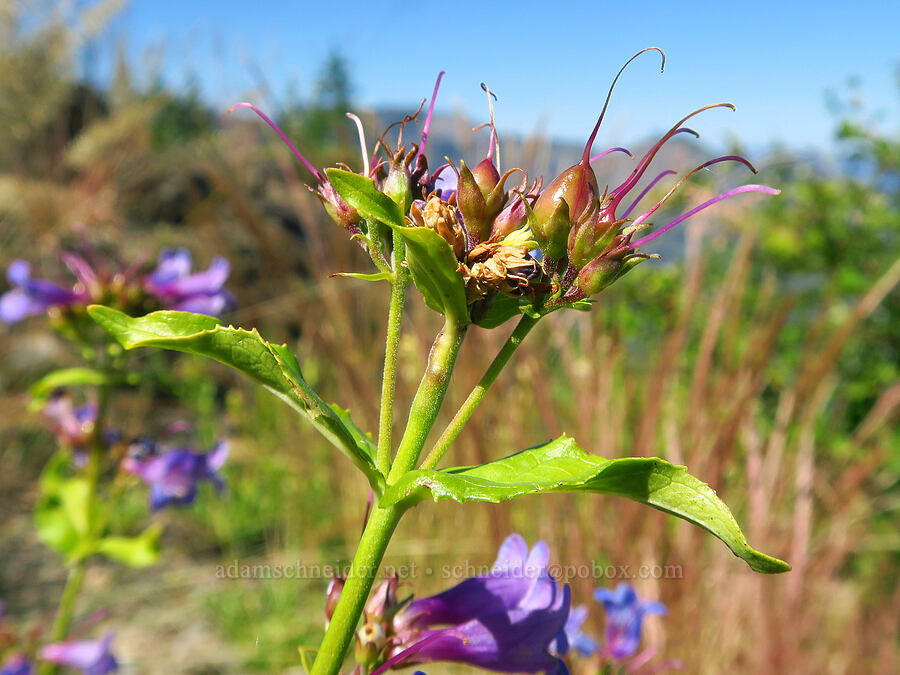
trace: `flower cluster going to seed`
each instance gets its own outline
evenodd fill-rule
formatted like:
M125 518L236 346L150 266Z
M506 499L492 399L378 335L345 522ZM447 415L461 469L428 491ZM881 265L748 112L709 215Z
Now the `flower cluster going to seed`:
M657 202L643 206L644 197L662 180L677 172L665 169L640 186L661 148L677 134L699 135L683 124L700 113L713 108L735 108L726 102L697 109L674 124L637 163L630 175L617 187L600 190L591 163L613 152L632 153L618 146L592 156L592 147L609 105L614 86L627 65L644 52L658 51L665 66L664 53L656 47L640 51L625 64L614 79L599 117L585 145L581 159L545 185L542 178L529 182L527 174L517 186L507 189L507 180L520 169L500 170L497 134L491 105L490 140L488 155L471 169L465 162L443 164L431 172L425 153L435 99L443 72L438 76L419 144L408 147L402 144L403 126L417 119L418 112L401 121L397 146L391 150L382 135L370 160L358 116L347 114L358 124L363 155L363 175L372 180L375 187L401 207L409 226L431 228L446 241L458 262L457 272L463 281L472 319L477 320L498 294L531 300L547 309L569 306L594 296L643 261L656 257L639 249L701 211L729 197L746 192L777 194L778 189L749 183L724 192L692 208L648 234L639 234L651 227L650 218L698 171L725 162L739 163L756 172L751 162L737 155L718 156L688 171ZM239 103L234 108L250 108L274 129L318 182L313 189L334 221L351 232L382 270L391 265L391 241L386 228L371 219L365 219L340 196L325 173L313 167L271 119L251 103Z

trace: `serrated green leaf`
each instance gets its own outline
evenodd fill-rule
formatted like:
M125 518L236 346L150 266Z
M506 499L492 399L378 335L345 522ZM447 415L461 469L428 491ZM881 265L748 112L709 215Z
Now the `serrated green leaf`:
M319 397L304 379L297 359L286 347L268 343L255 330L249 331L224 325L216 319L208 316L176 311L159 311L135 319L106 306L93 305L87 309L92 318L115 337L127 349L142 347L159 347L209 357L233 368L253 378L309 420L319 431L365 473L376 493L380 493L383 481L366 446L358 444L354 436L334 410Z
M455 320L462 326L470 322L464 284L458 269L459 264L448 242L431 229L423 227L407 227L403 215L395 202L376 188L372 180L354 173L335 169L327 169L326 173L334 188L343 199L367 219L379 221L390 227L403 238L406 248L406 259L414 282L430 308Z
M98 386L106 384L110 381L110 377L105 373L86 367L75 367L51 371L42 377L29 388L29 392L31 399L29 403L29 410L34 411L40 409L46 403L49 396L57 389L61 387L78 386Z
M138 536L134 537L120 536L106 536L97 543L96 551L108 557L131 567L146 567L152 565L158 560L160 552L159 539L162 530L157 527L151 526Z
M627 458L611 460L586 453L571 438L563 437L548 443L484 465L441 470L417 470L409 472L388 488L381 501L382 506L421 499L430 491L434 500L451 499L460 502L478 501L497 502L525 495L552 492L589 492L620 495L682 518L702 527L723 541L732 551L758 572L775 573L788 571L791 567L785 562L757 551L750 546L729 509L709 486L689 474L686 469L657 458Z

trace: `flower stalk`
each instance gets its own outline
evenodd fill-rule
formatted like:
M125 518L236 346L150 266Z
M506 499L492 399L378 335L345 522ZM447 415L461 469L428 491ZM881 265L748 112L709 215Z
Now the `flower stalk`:
M337 675L353 639L357 625L390 539L403 513L403 509L397 506L382 508L375 506L368 520L349 570L345 584L313 664L310 675Z
M436 339L431 350L423 377L411 406L408 422L395 459L388 476L388 484L394 482L407 472L415 468L422 450L444 399L459 350L467 329L460 325L453 319L448 317L443 329Z
M485 396L495 380L528 334L540 320L530 315L523 315L512 333L502 347L465 401L448 424L420 467L426 469L434 469L455 440Z
M391 280L391 292L388 319L379 421L379 428L376 466L383 476L390 471L392 443L393 410L395 393L403 307L405 303L405 294L409 281L409 272L400 263L402 256L397 252L402 250L402 239L394 233L395 270Z
M97 509L96 498L104 449L103 440L103 432L109 405L109 385L101 385L98 389L98 400L97 415L91 441L91 446L85 471L88 487L86 501L89 530L87 536L91 538L96 537ZM68 635L86 572L89 556L78 558L70 567L50 634L50 642L57 643L64 641ZM49 661L41 665L38 675L51 675L57 671L58 666Z

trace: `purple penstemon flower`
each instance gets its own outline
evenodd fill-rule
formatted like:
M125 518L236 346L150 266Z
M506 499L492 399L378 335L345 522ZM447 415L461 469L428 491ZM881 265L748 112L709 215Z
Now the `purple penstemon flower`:
M150 504L155 511L169 505L182 506L192 504L196 496L198 483L206 481L211 482L219 492L224 491L224 483L218 472L227 459L230 444L225 440L220 440L218 444L207 453L198 453L186 448L173 448L160 453L153 444L139 446L140 453L128 456L123 462L123 468L141 478L150 488Z
M191 312L216 316L235 307L234 297L222 287L230 274L230 264L224 257L216 257L205 271L191 273L192 257L188 250L182 248L175 250L165 249L160 254L157 266L144 280L144 289L154 296L169 309Z
M12 288L0 296L0 321L7 323L15 323L29 316L41 314L52 308L64 308L86 303L90 297L86 287L81 280L71 288L66 288L48 280L32 278L31 264L24 260L14 260L7 269L7 278ZM64 257L64 262L69 262Z
M75 406L71 397L63 392L55 392L49 399L42 409L41 413L48 427L62 444L74 448L82 448L88 444L93 434L98 414L98 405L94 402L89 402L79 406Z
M22 654L14 654L6 660L0 668L0 675L32 675L34 671L31 662Z
M46 645L40 653L43 659L62 665L81 669L84 675L103 675L114 672L118 669L118 664L110 649L114 634L109 632L102 640L73 641Z
M621 661L634 655L640 645L643 619L646 614L666 615L666 607L660 602L641 600L632 586L626 583L620 583L615 590L599 588L594 591L594 598L603 605L606 612L606 643L603 648L603 655L614 660Z
M570 591L568 585L560 585L548 572L549 552L545 543L539 542L529 551L523 537L513 534L504 541L490 573L470 578L438 595L414 600L398 612L394 620L395 640L391 656L377 672L419 663L442 661L464 663L496 671L566 673L565 664L549 650L554 646L563 653L568 649L565 627L570 608Z
M568 650L562 645L558 646L554 646L554 652L561 656L565 655L570 651L574 651L584 656L589 656L595 653L598 648L597 642L582 631L582 627L586 620L588 615L588 609L586 605L581 605L572 608L570 612L564 628L566 639L568 643Z
M60 444L71 449L74 455L76 466L83 466L87 460L87 450L93 438L98 415L98 405L94 402L89 402L79 406L75 406L71 397L65 393L60 391L54 393L42 409L41 413L49 429L56 437ZM116 432L110 432L104 436L104 443L112 439Z

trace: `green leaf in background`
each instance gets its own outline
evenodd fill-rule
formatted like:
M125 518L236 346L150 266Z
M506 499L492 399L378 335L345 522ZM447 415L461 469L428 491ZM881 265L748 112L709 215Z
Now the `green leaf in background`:
M318 396L304 379L297 359L286 347L267 343L257 332L226 326L213 317L177 311L160 311L136 318L104 306L94 305L87 308L91 317L118 340L127 349L142 347L159 347L209 357L250 376L309 420L319 431L365 473L376 493L380 493L383 481L374 464L369 445L360 444L336 412Z
M156 526L152 526L136 537L118 536L107 536L99 541L96 548L97 552L131 567L145 567L153 565L158 559L160 552L159 539L162 529Z
M68 564L93 553L90 538L89 485L87 479L80 477L68 477L65 472L72 461L68 452L59 452L45 466L40 481L41 494L33 514L35 526L39 540L48 547L64 556Z
M435 501L448 498L460 502L479 501L498 502L520 496L549 492L590 492L619 495L679 517L702 527L723 541L733 553L744 560L758 573L780 573L791 569L785 562L757 551L750 546L729 509L709 486L689 474L686 469L657 458L626 458L610 460L586 453L571 439L564 436L548 443L484 465L440 470L417 470L409 472L388 488L380 502L384 505L424 498L429 490Z
M379 221L390 227L403 238L406 245L406 259L415 284L424 297L426 303L430 308L455 320L462 325L469 323L469 317L464 284L458 269L458 262L448 242L431 229L423 227L407 227L402 213L397 205L391 198L377 190L371 179L354 173L335 169L327 169L326 174L340 196L367 219Z
M108 383L110 379L108 375L99 371L85 367L75 367L52 371L41 378L30 387L29 392L31 399L29 403L29 410L33 412L42 408L51 394L60 387L81 386L100 386Z

